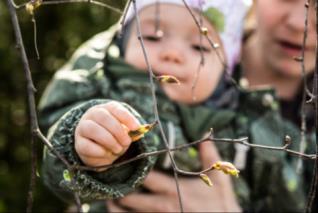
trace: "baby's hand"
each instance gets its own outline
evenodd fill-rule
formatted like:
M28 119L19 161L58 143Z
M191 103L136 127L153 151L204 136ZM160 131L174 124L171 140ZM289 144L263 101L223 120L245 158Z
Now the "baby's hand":
M83 115L76 128L75 133L75 149L81 159L86 165L95 167L112 163L122 155L123 155L130 145L132 140L128 134L129 131L133 130L137 130L140 124L136 117L119 103L115 101L110 102L105 104L97 105L91 108Z

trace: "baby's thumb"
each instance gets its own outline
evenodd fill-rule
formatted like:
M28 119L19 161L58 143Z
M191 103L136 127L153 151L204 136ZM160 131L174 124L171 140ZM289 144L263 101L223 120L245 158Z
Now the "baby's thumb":
M208 141L206 141L200 144L199 145L200 158L202 163L203 169L205 169L211 166L215 162L220 160L220 157L218 152L217 149L213 143L214 142Z

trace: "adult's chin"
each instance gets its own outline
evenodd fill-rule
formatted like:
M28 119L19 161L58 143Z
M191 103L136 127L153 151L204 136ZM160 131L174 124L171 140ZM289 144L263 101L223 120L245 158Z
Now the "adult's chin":
M291 59L287 59L282 61L276 66L276 72L282 76L280 77L289 78L301 78L302 76L302 72L301 63L294 61L296 60Z

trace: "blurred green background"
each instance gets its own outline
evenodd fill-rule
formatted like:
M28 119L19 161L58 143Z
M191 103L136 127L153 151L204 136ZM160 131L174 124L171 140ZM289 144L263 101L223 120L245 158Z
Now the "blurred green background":
M30 134L27 104L26 83L20 55L15 47L15 39L9 14L6 0L0 0L0 104L0 196L0 212L20 212L26 210L27 197L30 175ZM37 26L38 47L41 59L37 61L34 45L33 25L30 17L23 8L17 12L22 32L24 43L30 63L34 83L37 89L36 98L37 103L48 82L56 70L61 67L79 45L96 33L106 29L119 18L119 14L113 12L108 9L86 3L74 3L70 4L46 5L40 7L35 14ZM66 204L57 199L54 195L43 186L41 178L37 178L37 183L33 212L53 212L62 211L67 208ZM123 9L125 0L100 0L117 8ZM41 163L42 151L43 146L41 141L36 140L39 163ZM17 1L18 4L24 1Z

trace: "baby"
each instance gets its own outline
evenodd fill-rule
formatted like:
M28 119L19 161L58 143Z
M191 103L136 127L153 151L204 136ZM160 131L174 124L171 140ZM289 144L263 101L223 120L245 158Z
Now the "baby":
M53 145L71 164L84 165L94 167L123 161L139 154L164 148L159 129L155 129L135 142L128 133L138 129L142 124L154 122L153 99L147 71L148 67L138 37L138 21L134 15L133 2L131 4L126 17L122 35L109 32L99 34L81 47L74 55L70 62L59 71L47 89L40 103L42 125L50 127L49 138ZM156 80L155 85L159 116L167 136L168 144L172 147L199 139L213 126L216 136L232 137L229 124L234 119L235 111L221 109L235 101L231 87L225 77L225 71L230 72L237 60L240 48L243 20L247 8L243 1L237 0L186 1L198 21L202 26L200 30L181 0L162 0L158 3L154 0L137 0L136 4L141 26L140 31L150 65ZM65 195L67 190L77 191L85 199L118 198L136 189L156 162L154 157L149 157L118 167L97 172L77 171L74 175L75 185L63 180L64 164L46 149L43 170L47 184L59 195ZM201 166L196 149L190 148L172 154L179 168L191 171L199 171ZM156 169L169 169L171 165L170 159L166 156L157 160ZM159 79L163 76L173 76L178 83L168 83ZM214 49L209 41L219 44L219 48ZM205 38L204 33L208 36L209 40Z
M154 1L137 1L141 28L141 33L145 46L148 58L155 75L160 76L167 75L176 77L180 83L176 84L163 83L160 85L166 96L174 102L191 105L197 105L207 101L211 97L222 77L224 70L222 59L226 58L232 66L237 53L239 42L233 43L234 39L239 40L240 33L238 30L236 38L231 38L230 32L224 32L224 37L220 36L225 29L225 17L222 10L228 3L217 1L210 1L205 3L201 1L191 1L189 5L198 10L192 11L199 17L199 9L203 8L202 27L207 29L209 37L221 47L217 50L213 49L207 39L203 37L188 10L183 6L182 1L163 1L157 6ZM75 149L82 161L88 166L98 166L112 163L125 153L132 141L128 134L129 131L138 129L140 123L136 117L118 102L113 101L90 108L83 116L77 126L75 133ZM148 69L137 34L137 21L132 21L124 55L125 61L144 72ZM160 11L159 29L156 29L156 8ZM133 7L129 9L126 21L130 21L134 14ZM203 54L204 62L198 74L198 68ZM223 50L226 45L232 52ZM229 42L233 42L232 47L229 47ZM194 80L197 82L193 91Z

